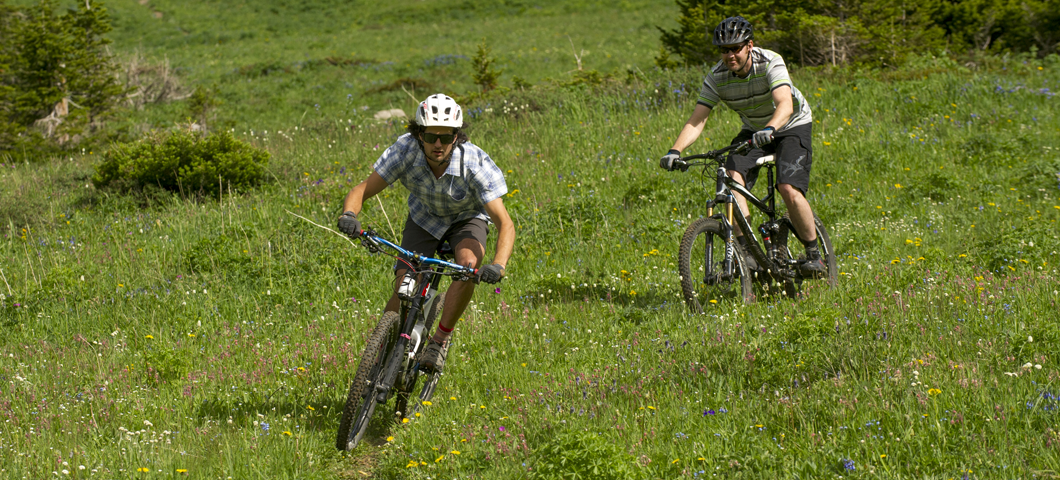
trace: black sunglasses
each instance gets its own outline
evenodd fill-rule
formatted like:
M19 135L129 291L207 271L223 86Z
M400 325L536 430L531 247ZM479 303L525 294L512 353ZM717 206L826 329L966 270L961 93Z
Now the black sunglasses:
M454 134L437 134L425 132L422 135L423 141L429 144L433 144L440 139L442 144L445 145L451 144L455 141L456 135Z
M737 46L719 47L719 51L723 54L728 54L735 53L741 50L749 44L744 43Z

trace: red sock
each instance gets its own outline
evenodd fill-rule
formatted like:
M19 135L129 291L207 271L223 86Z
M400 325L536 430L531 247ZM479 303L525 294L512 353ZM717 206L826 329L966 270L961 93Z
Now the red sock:
M443 325L439 324L432 338L433 341L440 344L444 344L450 337L454 329L448 329Z

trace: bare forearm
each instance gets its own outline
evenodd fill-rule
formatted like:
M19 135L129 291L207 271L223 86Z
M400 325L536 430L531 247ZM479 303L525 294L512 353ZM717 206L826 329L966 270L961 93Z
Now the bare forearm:
M358 215L361 213L364 201L372 197L382 191L388 185L377 172L372 172L367 179L354 187L346 196L343 203L343 212L351 211Z
M353 188L346 196L343 203L343 212L351 211L359 215L363 207L364 194L366 189L366 182L362 182Z
M496 263L506 267L514 247L515 235L515 228L510 220L503 225L498 225L499 233L495 252L492 263Z
M710 114L712 109L702 104L697 104L692 114L682 129L672 148L674 150L682 151L694 142L699 137Z
M772 117L766 126L771 126L776 130L778 130L788 123L793 113L793 108L790 102L786 102L778 105Z
M498 198L488 202L485 206L485 210L490 219L498 228L498 238L495 252L492 263L500 264L502 266L506 267L514 247L515 235L515 231L514 224L503 203L502 198Z
M682 151L694 142L700 135L703 129L703 123L697 126L686 122L672 148L673 150Z

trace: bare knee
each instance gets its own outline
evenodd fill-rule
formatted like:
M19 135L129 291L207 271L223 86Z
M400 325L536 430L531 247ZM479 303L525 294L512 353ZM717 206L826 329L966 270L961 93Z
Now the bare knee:
M476 268L480 267L484 254L484 245L473 239L464 239L458 243L454 250L455 263L462 265L472 265Z
M785 203L789 204L795 201L804 199L803 193L797 188L789 184L778 184L778 190Z

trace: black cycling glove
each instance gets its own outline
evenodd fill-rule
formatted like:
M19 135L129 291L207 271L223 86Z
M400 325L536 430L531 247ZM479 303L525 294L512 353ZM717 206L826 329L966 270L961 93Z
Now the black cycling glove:
M660 159L660 168L670 171L674 171L677 167L673 164L680 158L680 152L671 148L668 153Z
M499 283L505 276L505 268L499 264L494 263L481 268L479 272L479 280L491 284Z
M361 224L356 215L351 211L346 211L340 217L338 221L338 229L343 233L351 237L359 235L362 230Z

